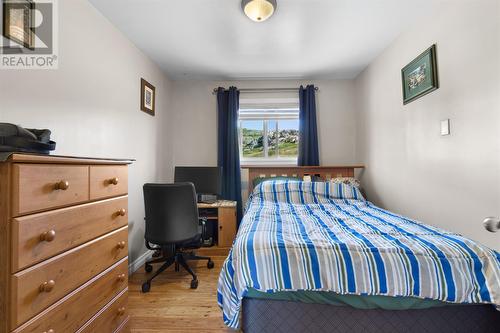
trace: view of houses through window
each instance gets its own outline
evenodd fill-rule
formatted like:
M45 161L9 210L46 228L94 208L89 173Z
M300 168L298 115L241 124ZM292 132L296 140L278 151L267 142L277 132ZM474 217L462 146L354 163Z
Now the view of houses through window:
M240 138L240 153L243 161L271 161L296 162L298 153L299 133L298 109L280 110L240 110L239 130Z

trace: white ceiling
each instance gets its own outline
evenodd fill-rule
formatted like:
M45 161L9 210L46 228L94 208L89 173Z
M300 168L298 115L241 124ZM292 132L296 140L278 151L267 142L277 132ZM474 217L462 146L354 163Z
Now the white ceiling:
M89 0L99 10L133 42L150 57L173 79L212 79L216 80L237 79L286 78L353 78L361 71L402 32L424 15L429 15L441 1L427 0L279 0L275 15L263 23L256 23L248 19L241 11L241 0Z

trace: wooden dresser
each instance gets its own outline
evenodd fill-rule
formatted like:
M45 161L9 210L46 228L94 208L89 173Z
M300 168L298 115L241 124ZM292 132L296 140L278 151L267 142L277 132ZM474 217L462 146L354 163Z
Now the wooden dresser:
M9 332L63 333L72 332L126 332L128 319L127 299L128 287L128 196L128 161L22 154L2 154L0 160L0 333Z

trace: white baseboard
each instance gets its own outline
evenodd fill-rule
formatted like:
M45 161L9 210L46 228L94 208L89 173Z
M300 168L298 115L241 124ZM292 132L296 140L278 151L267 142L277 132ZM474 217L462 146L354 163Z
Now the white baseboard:
M148 250L133 262L129 263L128 267L129 275L130 275L139 269L149 258L152 254L152 251Z

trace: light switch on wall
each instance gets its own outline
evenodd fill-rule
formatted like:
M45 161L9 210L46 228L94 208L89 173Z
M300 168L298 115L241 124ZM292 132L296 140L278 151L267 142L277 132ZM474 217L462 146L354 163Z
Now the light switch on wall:
M451 135L450 134L450 120L448 119L446 119L441 121L441 136Z

